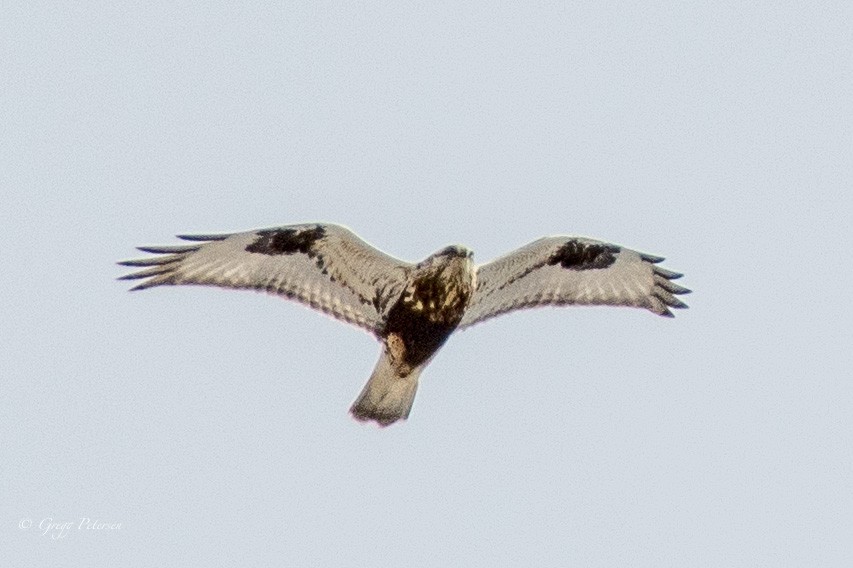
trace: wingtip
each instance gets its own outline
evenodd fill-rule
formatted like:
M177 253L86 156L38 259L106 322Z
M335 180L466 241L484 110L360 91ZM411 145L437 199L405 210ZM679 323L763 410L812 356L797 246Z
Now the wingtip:
M640 253L641 259L645 261L654 264L662 263L665 259L665 257L658 256L644 253Z
M136 285L129 289L130 292L134 292L162 285L169 283L166 281L159 280L156 278L151 278Z
M136 267L146 267L159 266L173 263L180 260L180 255L170 255L168 256L158 256L140 259L132 259L120 261L116 263L121 266Z
M654 273L660 276L669 280L675 280L680 278L684 276L684 274L673 271L657 266L653 267Z
M197 251L202 245L162 245L160 246L142 246L136 247L139 251L156 254L183 254Z
M227 239L231 234L219 234L197 235L185 235L176 235L176 237L182 240L190 241L194 242L207 241L218 241Z
M145 282L139 283L132 287L128 289L129 292L133 292L135 291L142 290L151 286L147 281ZM116 278L117 281L126 281L134 279L132 274L124 275Z

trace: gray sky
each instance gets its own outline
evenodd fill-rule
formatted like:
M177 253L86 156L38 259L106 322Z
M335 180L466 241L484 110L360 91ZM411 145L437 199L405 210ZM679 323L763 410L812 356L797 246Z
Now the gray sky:
M414 9L397 3L179 6L148 2L98 6L21 3L6 7L0 23L0 163L0 254L4 275L0 329L0 551L8 565L128 566L197 565L366 566L853 566L853 398L849 285L853 161L853 10L849 4L715 3L544 5L438 2ZM690 309L669 320L626 308L545 309L513 314L454 336L424 374L410 421L382 430L353 421L346 412L376 362L379 346L369 335L298 306L260 294L190 287L127 293L114 261L137 256L134 245L175 243L172 234L233 231L307 221L338 221L395 256L415 261L452 242L468 245L482 262L546 234L579 233L667 257L666 267L685 273ZM80 529L81 517L121 528ZM46 523L72 523L68 531L42 530Z

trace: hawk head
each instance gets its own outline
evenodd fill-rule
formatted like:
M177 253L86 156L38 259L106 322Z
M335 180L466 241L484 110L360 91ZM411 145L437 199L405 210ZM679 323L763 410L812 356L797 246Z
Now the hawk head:
M450 245L434 253L416 265L415 271L420 272L438 273L443 272L448 276L455 273L457 276L461 273L473 273L473 252L465 247L458 245ZM446 273L449 269L450 273Z

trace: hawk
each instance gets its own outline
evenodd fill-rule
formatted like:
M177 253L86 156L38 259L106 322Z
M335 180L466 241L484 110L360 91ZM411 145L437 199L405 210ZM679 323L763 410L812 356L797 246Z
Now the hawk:
M644 308L658 315L672 317L671 308L687 308L676 296L691 291L672 282L683 275L657 266L664 259L600 241L576 236L554 236L541 238L491 262L475 267L472 252L463 246L449 245L416 264L399 260L376 249L343 226L317 223L292 225L230 234L178 236L191 244L176 246L139 246L139 250L157 255L118 263L125 266L144 268L119 279L145 279L131 290L139 290L162 285L194 284L264 291L291 299L367 330L382 343L382 353L371 376L350 409L355 419L386 425L408 418L422 371L453 332L513 310L546 305L608 305Z

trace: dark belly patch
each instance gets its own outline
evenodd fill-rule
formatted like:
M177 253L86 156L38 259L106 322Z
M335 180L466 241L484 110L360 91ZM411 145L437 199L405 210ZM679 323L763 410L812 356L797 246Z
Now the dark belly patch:
M425 278L413 283L413 290L405 291L391 309L381 336L387 338L394 333L404 344L403 361L411 367L416 367L430 358L444 343L459 324L468 301L468 295L460 291L459 287L437 280Z

